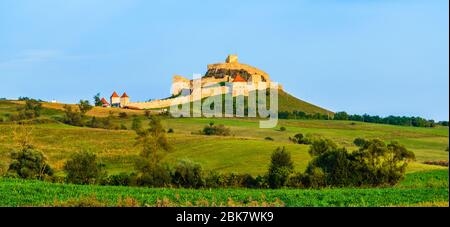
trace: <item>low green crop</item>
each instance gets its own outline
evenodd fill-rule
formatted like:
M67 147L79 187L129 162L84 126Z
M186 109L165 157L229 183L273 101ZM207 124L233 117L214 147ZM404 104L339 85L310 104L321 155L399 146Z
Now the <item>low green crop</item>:
M122 201L133 201L127 203L139 206L281 206L298 207L311 206L315 207L330 206L375 206L407 206L407 205L448 202L449 191L448 186L448 170L435 170L437 171L420 172L407 175L406 179L396 187L382 188L329 188L320 190L290 189L266 190L238 189L204 189L198 190L192 189L144 188L113 186L90 186L66 184L57 184L39 181L0 178L0 206L63 206L68 205L67 201L74 201L91 198L100 202L95 205L113 206L124 205ZM430 184L426 182L441 182Z

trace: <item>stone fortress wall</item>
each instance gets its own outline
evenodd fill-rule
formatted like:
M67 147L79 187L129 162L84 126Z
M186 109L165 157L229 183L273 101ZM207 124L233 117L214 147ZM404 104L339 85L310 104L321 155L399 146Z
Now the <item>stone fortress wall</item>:
M167 108L174 104L182 104L188 102L192 102L201 99L217 95L230 93L234 96L241 95L248 96L249 92L258 88L258 85L263 85L260 89L264 89L268 87L273 87L269 75L263 71L248 65L239 63L237 55L229 55L224 63L210 64L207 72L201 79L201 95L196 91L194 89L194 84L196 81L188 79L182 76L174 75L172 82L172 87L171 91L172 95L177 97L161 100L156 100L148 102L131 102L126 106L129 108L142 109L152 109ZM237 75L245 79L247 82L233 82ZM226 82L224 86L218 86L221 82ZM189 95L183 95L183 93L188 91ZM281 84L277 88L282 89Z

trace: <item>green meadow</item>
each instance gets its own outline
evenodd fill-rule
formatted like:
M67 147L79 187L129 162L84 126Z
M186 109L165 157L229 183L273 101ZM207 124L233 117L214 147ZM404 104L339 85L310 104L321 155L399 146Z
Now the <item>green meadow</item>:
M173 144L174 150L164 154L163 161L173 165L179 160L187 159L200 163L204 171L214 170L225 173L249 173L253 175L263 175L267 170L272 152L278 147L284 146L291 154L297 171L303 171L311 158L308 153L308 146L295 144L288 139L298 133L309 134L331 139L350 150L354 150L353 140L358 137L369 139L378 138L387 142L398 141L416 154L416 160L408 165L406 179L399 185L393 188L298 190L291 189L269 190L229 189L198 190L180 189L155 189L103 186L83 186L0 178L0 206L50 206L53 201L64 201L92 196L96 197L102 205L116 206L119 198L131 197L131 201L142 206L230 206L234 205L277 206L430 206L448 204L448 167L424 164L425 161L448 160L450 154L446 151L449 141L448 127L423 128L344 121L320 120L279 120L277 128L265 129L259 128L259 120L244 118L166 118L162 121L166 129L173 129L173 133L168 134L169 141ZM135 146L136 133L130 129L134 115L142 119L144 127L149 123L142 111L126 111L129 117L123 118L117 117L120 111L114 110L114 124L123 124L128 130L111 130L71 126L55 121L64 115L60 107L46 104L41 116L32 126L32 144L48 157L48 162L56 171L57 175L64 176L63 165L75 152L87 150L96 154L101 162L105 164L109 174L134 171L135 158L139 155L140 148ZM5 173L11 161L9 153L18 147L14 137L15 124L4 122L0 124L0 173ZM231 129L231 136L205 136L198 133L212 121L216 125L222 124ZM16 102L0 101L0 119L13 114L21 104ZM104 108L95 108L87 115L100 117L107 116ZM285 127L287 131L280 131L281 126ZM265 140L267 136L274 140Z
M182 159L188 159L200 163L205 170L214 170L222 172L249 173L253 175L262 174L267 170L271 153L278 147L285 146L291 153L297 171L303 171L310 159L307 145L299 145L291 143L288 139L298 133L308 134L328 138L351 150L356 148L352 143L355 138L360 137L368 139L377 138L387 141L398 141L414 152L417 160L409 165L408 172L443 168L443 167L421 164L425 161L448 160L448 152L444 150L448 147L448 127L423 128L344 121L318 120L279 120L277 128L265 129L259 128L259 120L246 118L163 118L163 124L167 129L171 128L175 132L169 134L169 139L174 146L174 150L164 155L164 161L174 163ZM94 152L106 166L108 172L112 173L127 172L133 171L134 158L139 155L139 148L135 146L135 132L131 130L108 130L66 125L53 120L64 116L60 109L44 108L40 119L47 119L32 126L32 141L35 147L44 153L48 158L49 163L55 168L58 174L63 174L62 169L64 163L73 153L83 150L88 150ZM16 145L13 138L14 124L7 123L0 123L0 172L6 171L10 160L9 155ZM199 131L211 122L217 125L223 124L231 129L231 136L211 136L199 135ZM19 104L3 101L0 104L0 116L15 113ZM124 125L130 129L134 112L130 112L127 118L114 117L114 123ZM144 115L135 115L142 119L144 127L149 124ZM93 116L106 108L94 108L91 112ZM286 131L278 130L282 126L286 127ZM267 136L274 140L264 140ZM115 116L119 115L116 110Z

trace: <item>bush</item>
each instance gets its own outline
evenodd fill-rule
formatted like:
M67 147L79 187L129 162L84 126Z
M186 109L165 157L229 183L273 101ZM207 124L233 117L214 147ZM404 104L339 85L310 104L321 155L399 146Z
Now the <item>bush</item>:
M225 187L227 182L226 181L226 177L222 174L219 173L215 171L210 171L205 178L205 187L212 188L214 188Z
M174 172L173 177L173 183L178 186L180 187L193 188L199 188L203 186L204 185L204 181L202 177L202 169L200 165L192 162L188 160L181 160L177 165Z
M169 128L167 133L174 133L174 130L171 128Z
M309 150L309 154L312 156L317 156L322 154L330 150L338 148L337 147L337 145L332 141L328 139L320 139L313 141L311 145Z
M135 132L142 130L142 122L140 118L136 117L133 118L132 126L132 130L137 131Z
M289 140L293 142L293 143L300 144L304 144L308 145L313 143L314 139L313 137L309 135L305 136L301 133L297 133L299 134L294 135L294 137L289 137Z
M283 125L281 128L280 126L280 131L286 131L286 129Z
M124 119L128 118L128 114L125 112L121 112L120 114L119 112L119 117L123 119Z
M66 105L64 107L65 116L64 117L64 123L75 126L83 126L84 124L82 118L83 120L83 116L81 112L74 111L72 108L72 106Z
M304 182L303 184L304 179L304 175L301 173L294 173L289 176L287 185L288 187L297 188L304 188Z
M310 149L310 153L313 157L306 170L304 184L311 187L332 186L344 187L345 186L369 186L392 185L396 184L403 178L408 161L415 159L414 154L403 146L396 142L392 142L387 145L383 142L377 139L366 141L357 151L349 152L344 148L339 148L334 144L327 140L323 140L315 142Z
M235 173L223 174L217 173L219 172L211 171L205 178L205 187L211 188L228 187L236 188L240 187L251 188L260 188L264 183L264 179L259 176L256 178L249 174L239 174Z
M214 135L225 136L229 136L231 133L229 128L227 128L223 125L215 126L214 123L211 123L203 129L202 134L207 135Z
M105 166L97 162L97 156L92 153L83 151L78 153L74 154L71 159L66 162L64 166L64 170L67 174L66 178L67 182L77 184L92 184L100 182L106 174L103 170Z
M285 147L282 148L278 147L272 154L271 159L271 163L269 168L267 177L269 186L272 188L279 188L286 185L288 180L288 176L293 172L294 168L290 153L286 151Z
M11 121L17 121L36 118L40 116L42 108L42 104L38 100L32 99L28 99L28 98L24 100L26 104L22 107L20 107L16 110L18 110L18 114L11 115L10 118Z
M365 139L361 138L356 138L353 142L356 146L361 147L363 147L365 145L367 141Z
M172 181L170 167L164 164L156 164L152 162L148 162L145 168L141 168L140 170L140 174L137 179L137 184L141 186L154 187L165 187L170 185Z
M92 117L91 120L90 122L89 120L88 126L94 128L101 128L103 126L101 121L99 121L96 117Z
M275 140L271 137L265 137L265 140L272 141L273 141Z
M83 116L94 107L92 106L91 106L88 100L80 100L78 106L78 107L80 111Z
M8 172L15 174L22 178L27 179L43 179L49 176L53 176L53 170L46 162L46 157L40 152L32 149L32 147L24 147L21 151L17 152L12 152L11 155L12 162L9 166Z

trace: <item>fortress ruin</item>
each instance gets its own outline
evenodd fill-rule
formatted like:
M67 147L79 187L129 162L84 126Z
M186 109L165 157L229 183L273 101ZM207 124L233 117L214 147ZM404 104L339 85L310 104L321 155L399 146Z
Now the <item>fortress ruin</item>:
M218 90L223 94L230 93L234 96L243 95L248 96L249 92L256 89L265 89L272 86L272 81L267 73L250 65L239 63L237 55L229 55L223 63L209 64L207 67L207 71L201 80L195 79L191 80L179 75L174 75L172 81L171 98L146 102L128 102L124 108L141 109L156 109L169 107L174 101L177 103L182 103L196 101L191 94L195 93L194 84L200 81L201 93L198 97L204 98L216 95ZM282 85L277 85L280 90Z

